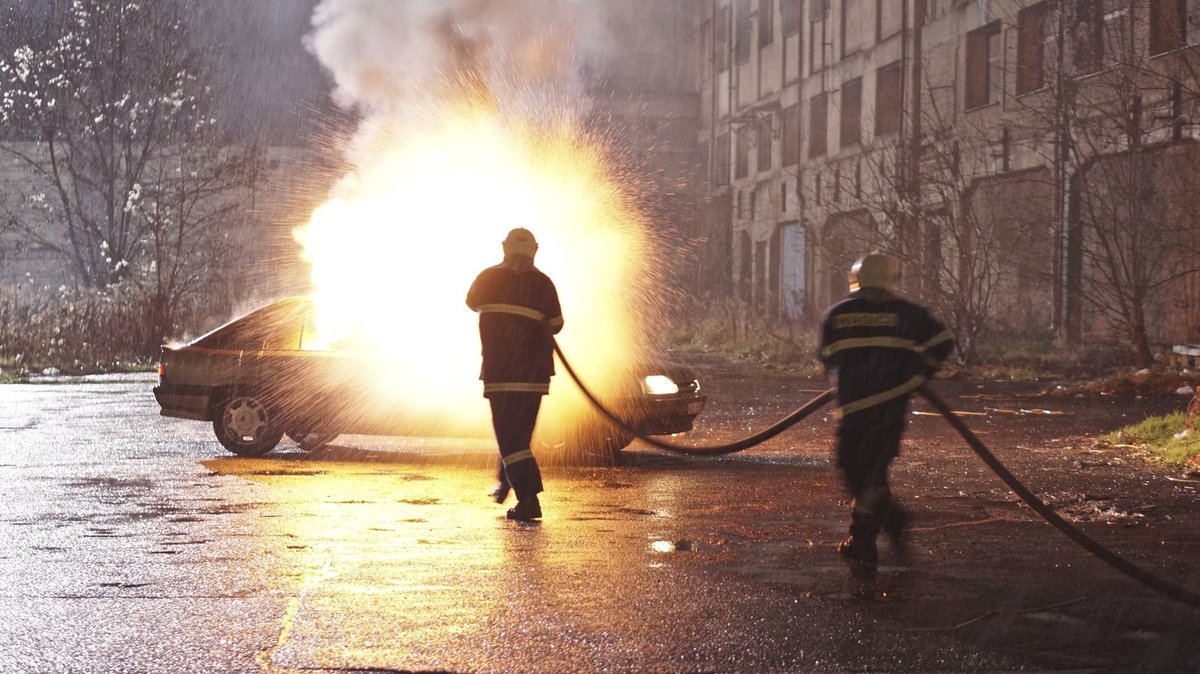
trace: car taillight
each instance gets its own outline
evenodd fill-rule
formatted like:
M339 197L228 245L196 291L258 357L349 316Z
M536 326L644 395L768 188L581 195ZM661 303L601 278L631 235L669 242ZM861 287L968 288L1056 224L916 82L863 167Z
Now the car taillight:
M165 365L160 361L157 365L157 374L160 379L165 378Z

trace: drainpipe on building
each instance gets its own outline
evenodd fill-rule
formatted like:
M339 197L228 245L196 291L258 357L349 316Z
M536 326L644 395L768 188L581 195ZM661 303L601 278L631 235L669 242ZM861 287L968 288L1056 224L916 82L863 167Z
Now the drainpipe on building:
M1076 131L1072 114L1074 102L1074 80L1067 75L1072 66L1070 56L1073 31L1067 30L1068 15L1073 20L1067 9L1060 7L1056 24L1057 44L1055 83L1055 178L1057 234L1054 265L1056 276L1055 292L1054 333L1061 347L1077 343L1079 338L1079 297L1082 268L1081 234L1079 230L1078 158L1074 148Z
M922 109L920 83L922 75L922 30L924 22L924 3L905 0L902 8L901 63L902 86L907 95L902 97L902 111L897 153L897 184L898 208L895 216L901 262L910 268L910 276L918 280L918 297L928 297L932 280L925 272L911 273L913 267L921 268L920 224L920 149L922 133L921 114Z

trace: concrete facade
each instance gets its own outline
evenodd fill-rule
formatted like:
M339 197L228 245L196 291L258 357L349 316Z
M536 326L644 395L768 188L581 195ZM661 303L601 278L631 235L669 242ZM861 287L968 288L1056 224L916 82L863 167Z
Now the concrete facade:
M1156 217L1155 226L1191 246L1199 229L1184 189L1161 182L1116 193L1088 173L1105 164L1120 167L1130 156L1147 157L1162 175L1193 176L1198 166L1187 147L1200 137L1196 104L1199 79L1200 1L1165 0L709 0L694 18L700 48L701 152L706 161L711 241L725 241L729 290L764 314L804 322L816 321L826 304L844 294L849 263L870 248L883 248L902 258L908 292L936 306L962 335L1047 334L1069 341L1113 332L1103 325L1135 319L1111 314L1105 289L1103 244L1092 235L1120 219ZM1177 276L1144 274L1129 283L1149 291L1147 328L1154 341L1196 341L1200 318L1196 270L1165 250L1149 262L1174 269ZM1171 204L1158 213L1105 214L1105 204L1132 201L1149 192ZM1136 247L1137 234L1124 232L1119 246Z

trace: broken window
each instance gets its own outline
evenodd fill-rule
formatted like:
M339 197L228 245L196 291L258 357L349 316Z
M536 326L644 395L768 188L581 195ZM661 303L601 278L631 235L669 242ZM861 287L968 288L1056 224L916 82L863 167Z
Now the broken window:
M864 0L843 0L841 7L841 23L840 27L841 57L843 58L860 50L867 46L867 33L864 29L866 22Z
M810 0L809 7L809 68L810 74L824 69L826 65L826 43L832 37L826 35L829 9L829 0Z
M728 69L730 64L730 26L731 16L729 7L723 7L717 14L715 30L714 58L716 63L716 71L720 72Z

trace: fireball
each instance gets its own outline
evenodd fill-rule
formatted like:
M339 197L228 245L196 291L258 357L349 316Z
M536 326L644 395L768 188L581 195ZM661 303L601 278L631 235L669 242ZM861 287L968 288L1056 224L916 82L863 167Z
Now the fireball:
M493 106L477 104L446 109L433 120L376 121L357 136L352 170L296 236L309 263L321 345L351 344L371 354L376 367L370 373L382 403L404 412L435 417L451 432L487 431L489 419L479 380L480 350L476 315L465 306L465 294L477 273L502 259L500 242L512 227L526 227L537 236L540 247L535 264L557 284L566 326L557 339L576 369L600 396L615 390L645 346L642 307L650 305L650 243L643 220L606 159L604 146L565 116L548 124L502 118ZM563 418L580 414L587 404L560 365L542 414Z

